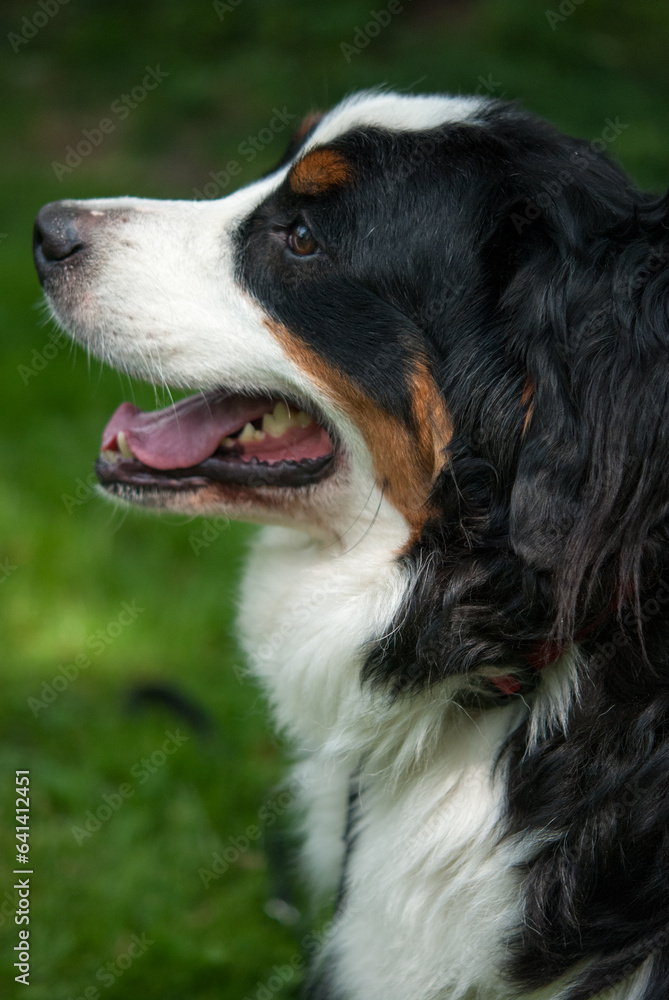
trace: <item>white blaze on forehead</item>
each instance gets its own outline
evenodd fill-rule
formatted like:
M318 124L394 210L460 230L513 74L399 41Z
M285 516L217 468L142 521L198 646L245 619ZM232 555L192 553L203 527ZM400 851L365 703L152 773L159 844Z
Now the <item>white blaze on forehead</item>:
M301 150L301 154L315 146L325 144L356 128L363 127L373 127L403 131L424 130L455 122L473 122L486 105L486 99L478 97L453 97L445 95L425 96L415 96L365 91L351 96L338 105L323 118Z

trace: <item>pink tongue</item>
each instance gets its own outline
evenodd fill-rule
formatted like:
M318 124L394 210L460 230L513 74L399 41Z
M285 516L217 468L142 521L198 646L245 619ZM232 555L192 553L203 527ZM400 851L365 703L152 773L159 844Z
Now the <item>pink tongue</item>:
M213 454L222 438L241 429L248 421L252 421L273 410L273 403L268 399L252 399L241 396L223 396L219 394L191 396L161 410L146 413L127 402L120 405L111 418L103 433L101 450L115 449L117 433L124 431L129 445L134 454L142 463L156 469L187 468L198 464Z

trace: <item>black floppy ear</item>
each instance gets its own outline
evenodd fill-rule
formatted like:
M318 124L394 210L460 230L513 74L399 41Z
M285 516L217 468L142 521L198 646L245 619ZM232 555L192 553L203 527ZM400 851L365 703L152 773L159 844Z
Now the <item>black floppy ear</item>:
M667 517L669 509L669 264L667 199L631 209L627 219L590 236L581 246L544 255L517 276L511 294L525 303L516 316L532 390L510 506L510 541L513 549L529 567L549 574L553 586L557 628L567 639L580 617L613 601L619 605L625 595L638 594L645 572L657 568L667 556Z

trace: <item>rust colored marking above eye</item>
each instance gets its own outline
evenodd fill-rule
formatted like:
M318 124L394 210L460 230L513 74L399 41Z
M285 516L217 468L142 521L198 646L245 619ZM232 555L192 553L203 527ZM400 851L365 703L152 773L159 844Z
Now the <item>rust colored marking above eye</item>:
M343 187L352 180L352 170L350 164L342 154L335 150L324 148L314 150L308 153L291 168L288 177L290 187L295 193L305 195L319 195L334 188Z
M426 520L436 512L429 502L430 491L436 477L446 460L445 453L452 435L452 426L446 408L426 365L422 362L416 365L411 380L412 408L415 428L411 428L381 407L347 376L284 327L268 321L269 330L280 342L287 355L302 369L327 397L346 413L362 434L372 458L378 482L384 489L386 498L402 513L411 528L410 543L417 539Z

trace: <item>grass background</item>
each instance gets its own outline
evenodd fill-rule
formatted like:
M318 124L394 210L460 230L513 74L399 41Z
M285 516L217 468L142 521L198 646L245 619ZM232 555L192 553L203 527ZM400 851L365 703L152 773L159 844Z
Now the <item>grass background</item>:
M0 14L0 319L3 353L0 431L0 634L3 697L0 706L0 996L55 1000L95 995L128 1000L222 1000L293 995L297 975L279 992L271 971L294 956L304 928L287 929L269 918L262 909L272 886L263 842L259 840L206 889L197 872L252 824L281 771L285 752L266 727L263 700L251 684L240 683L232 666L239 662L231 629L235 589L250 528L209 526L209 543L197 548L206 524L115 513L94 495L88 482L104 422L124 397L154 407L153 390L127 381L50 338L30 257L31 220L42 203L59 198L124 195L189 198L232 159L240 161L241 173L221 194L256 177L279 157L289 132L281 133L251 161L238 147L268 125L276 107L296 116L330 105L352 89L386 83L408 91L482 93L518 99L569 132L596 139L610 118L627 125L609 149L641 184L660 189L669 181L668 76L666 62L669 9L655 0L593 0L538 3L533 0L407 0L387 28L347 58L342 49L385 3L355 0L319 5L303 0L240 0L224 3L147 0L45 0L49 12L28 0L4 5ZM31 770L31 985L23 988L13 982L14 772L16 768ZM53 166L66 152L157 64L168 76L87 158L59 180ZM132 691L146 683L172 684L206 711L212 725L203 736L165 707L131 705ZM71 830L128 781L135 792L94 835L77 844ZM142 784L131 773L175 728L191 738ZM84 653L91 662L46 708L35 705L55 676ZM119 977L95 978L99 968L125 955L134 933L153 942ZM112 639L123 601L144 609ZM110 640L98 654L90 646L98 629Z

